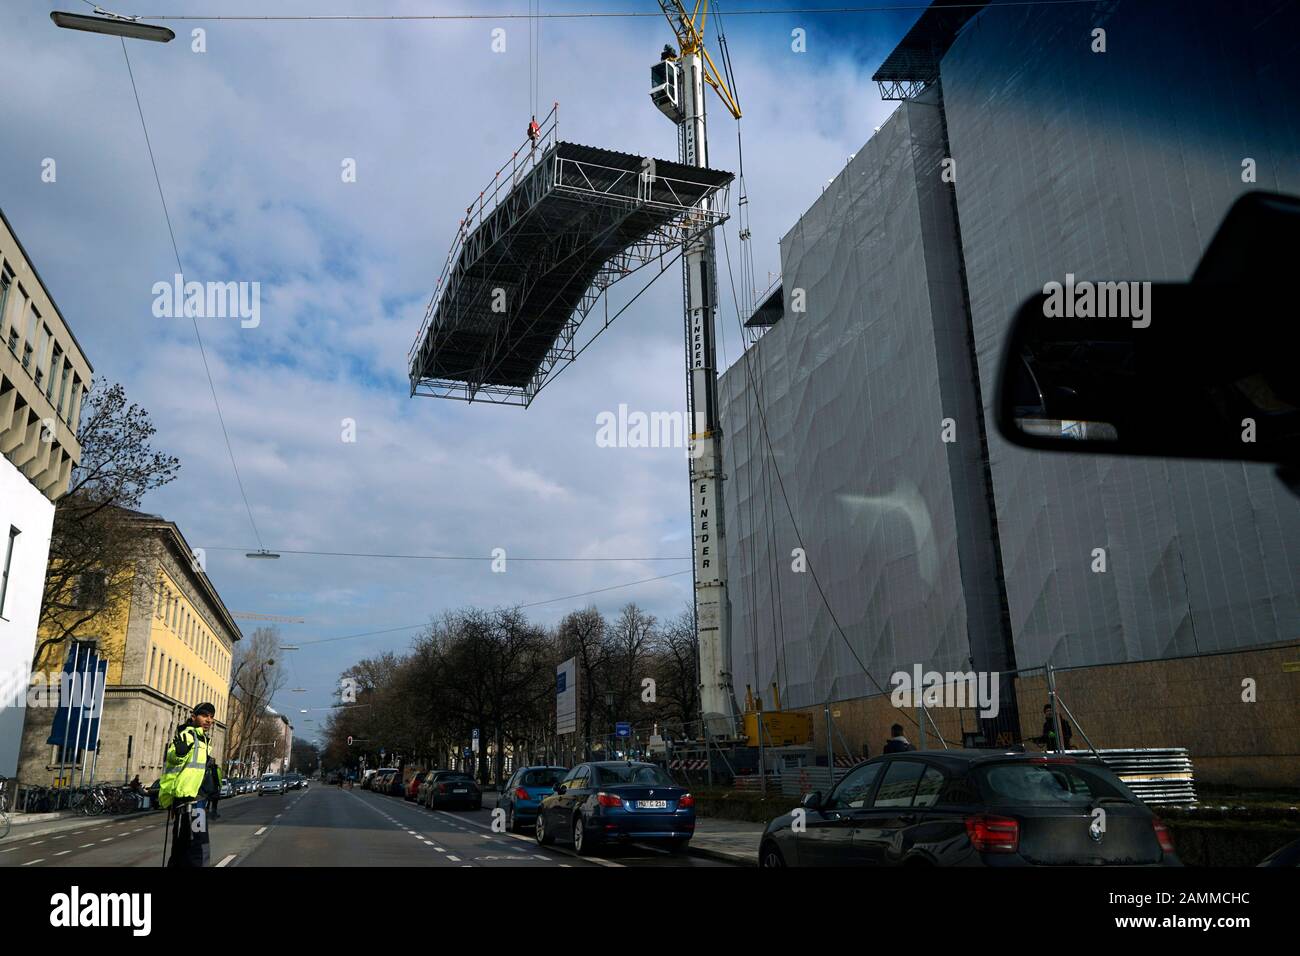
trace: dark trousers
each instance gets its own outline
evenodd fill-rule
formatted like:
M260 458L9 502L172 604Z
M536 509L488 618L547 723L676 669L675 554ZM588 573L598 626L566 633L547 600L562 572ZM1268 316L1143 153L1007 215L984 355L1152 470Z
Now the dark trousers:
M209 836L207 830L207 809L203 800L176 804L171 809L173 846L168 862L168 867L205 867L209 865Z

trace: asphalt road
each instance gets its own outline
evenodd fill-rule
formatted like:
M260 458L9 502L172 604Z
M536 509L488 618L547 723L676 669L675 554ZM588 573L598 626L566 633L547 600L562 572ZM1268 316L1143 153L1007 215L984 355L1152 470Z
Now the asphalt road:
M723 862L684 855L673 856L658 848L636 845L606 848L596 857L580 858L563 846L539 848L530 833L519 835L491 832L491 794L481 811L432 811L401 799L363 791L318 785L279 796L250 794L221 801L219 818L210 822L211 863L215 866L269 866L336 867L361 866L523 866L527 867L726 866ZM0 841L0 866L146 867L161 866L167 814L159 813L70 830L33 839Z

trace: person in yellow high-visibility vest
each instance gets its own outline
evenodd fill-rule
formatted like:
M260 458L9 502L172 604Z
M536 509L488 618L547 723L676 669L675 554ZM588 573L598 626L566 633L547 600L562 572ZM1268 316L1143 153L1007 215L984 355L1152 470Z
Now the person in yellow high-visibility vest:
M171 867L206 866L208 862L207 799L220 788L211 769L209 732L215 720L215 706L207 702L196 705L190 718L180 725L166 752L165 768L160 781L159 802L171 816L173 845L167 865Z

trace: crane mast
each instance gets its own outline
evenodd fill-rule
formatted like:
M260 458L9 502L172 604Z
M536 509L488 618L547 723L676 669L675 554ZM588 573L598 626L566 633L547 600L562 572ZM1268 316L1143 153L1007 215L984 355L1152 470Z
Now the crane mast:
M703 229L688 238L683 255L683 273L687 379L687 406L691 428L688 456L692 515L695 626L697 630L701 712L706 736L733 739L737 733L737 709L730 670L729 614L721 484L723 479L717 394L716 327L716 262L713 229ZM660 64L652 68L652 100L679 127L679 160L685 165L708 167L705 85L712 85L734 116L739 117L739 108L703 45L704 24L708 13L708 0L698 0L690 14L679 0L659 0L660 6L677 36L680 52L675 55L667 48ZM710 198L701 200L707 210Z

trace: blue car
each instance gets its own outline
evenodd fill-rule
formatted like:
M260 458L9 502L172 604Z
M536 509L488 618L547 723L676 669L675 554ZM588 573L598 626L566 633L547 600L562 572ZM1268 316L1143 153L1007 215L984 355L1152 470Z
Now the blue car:
M508 832L518 832L524 827L534 823L543 798L553 793L555 785L559 783L568 771L567 767L541 766L527 766L516 770L497 799L496 807L505 811L505 824Z
M569 771L552 794L543 800L535 823L535 836L539 845L548 846L559 839L571 842L578 855L590 855L602 844L618 841L659 842L675 853L685 849L695 830L695 800L688 791L675 783L665 770L654 764L628 761L608 761L583 764Z

